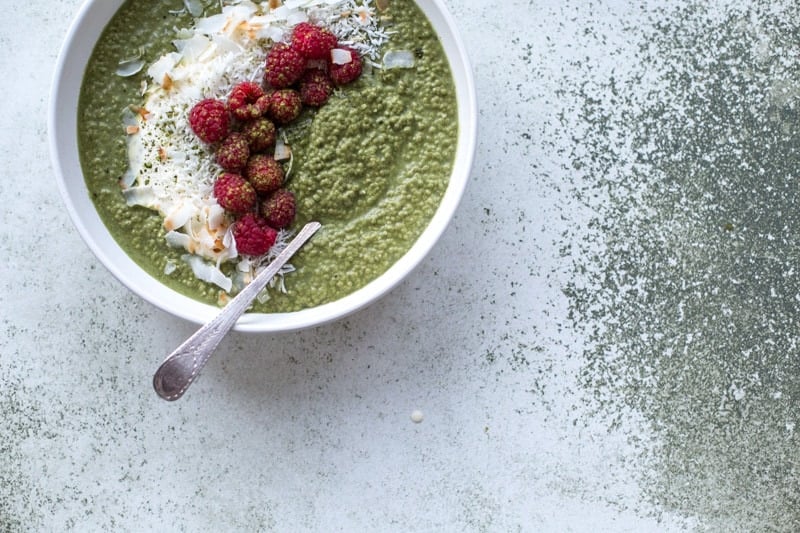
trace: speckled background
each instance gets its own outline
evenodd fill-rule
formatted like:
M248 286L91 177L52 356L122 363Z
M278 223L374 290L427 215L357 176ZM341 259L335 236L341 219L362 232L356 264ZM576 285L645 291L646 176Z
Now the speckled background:
M150 389L151 374L163 357L195 329L135 298L100 265L74 231L57 191L47 151L46 113L49 85L59 47L80 0L7 2L0 30L0 153L5 171L0 187L3 220L0 337L0 531L800 531L800 443L795 431L800 400L798 226L800 14L795 1L661 2L445 1L461 29L474 67L479 98L480 134L472 180L451 228L413 276L371 308L337 323L313 330L273 336L232 334L187 396L175 403L161 402ZM421 424L410 420L415 409L425 413Z

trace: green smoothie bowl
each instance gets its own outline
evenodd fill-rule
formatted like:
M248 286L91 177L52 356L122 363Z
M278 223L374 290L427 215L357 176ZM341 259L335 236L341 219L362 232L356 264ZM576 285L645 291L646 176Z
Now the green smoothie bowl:
M377 300L409 275L437 242L459 204L470 173L476 139L476 101L473 78L464 47L451 18L439 0L273 0L258 2L239 0L87 0L73 22L58 59L49 106L49 139L55 174L70 216L87 245L116 278L139 296L171 314L200 324L208 321L271 262L305 223L317 220L323 227L286 263L235 326L239 331L276 332L310 327L338 319Z

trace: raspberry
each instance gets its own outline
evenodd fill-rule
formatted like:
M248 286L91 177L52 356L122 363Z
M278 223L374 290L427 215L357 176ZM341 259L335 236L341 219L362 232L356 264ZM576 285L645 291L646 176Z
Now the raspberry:
M330 68L330 77L336 85L344 85L350 83L359 77L362 71L362 61L358 52L352 48L344 46L339 48L350 52L351 61L343 64L331 63Z
M213 192L220 206L232 213L239 214L251 211L257 200L256 192L250 184L238 174L230 173L224 173L214 182Z
M232 90L228 100L228 106L232 115L237 119L243 121L251 120L262 116L266 110L265 104L268 102L260 98L264 96L264 91L260 85L254 82L242 82L235 86Z
M296 204L294 194L290 191L286 189L278 189L262 202L261 209L261 213L269 225L275 228L280 229L287 227L293 222L296 212Z
M300 95L302 103L314 107L319 107L325 104L330 96L333 92L334 86L330 78L326 72L320 69L309 69L304 74L300 84Z
M306 59L297 51L284 43L276 43L267 54L264 79L272 87L276 89L286 88L298 81L306 67Z
M277 238L277 231L268 225L265 219L253 213L248 213L235 222L233 228L233 236L236 243L237 251L242 254L249 255L261 255L266 253L274 244Z
M269 102L267 114L274 122L280 125L287 124L299 116L302 109L302 103L300 95L297 91L290 89L283 89L275 91L267 96Z
M246 165L250 155L249 145L246 137L242 134L237 132L233 132L222 142L216 153L216 161L224 170L232 172L240 172Z
M248 122L243 125L241 132L247 140L250 147L251 153L262 152L268 149L275 144L276 138L276 130L274 124L269 120L263 117Z
M291 41L291 46L307 59L318 60L324 60L329 58L330 52L337 44L337 39L335 35L327 29L316 26L307 22L303 22L296 25L293 31Z
M284 179L284 171L282 166L271 156L264 154L257 154L250 158L247 164L245 174L246 178L258 194L268 194L280 188Z
M191 110L189 114L189 123L192 130L197 136L202 141L209 144L218 142L226 137L229 131L230 123L229 115L224 103L220 101L212 99L204 99L197 103Z

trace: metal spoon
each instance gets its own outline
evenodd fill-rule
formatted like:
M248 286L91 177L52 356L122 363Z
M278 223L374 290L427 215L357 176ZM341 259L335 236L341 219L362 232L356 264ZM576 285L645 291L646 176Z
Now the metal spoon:
M205 365L213 352L238 319L250 305L256 296L280 269L283 265L321 226L318 222L310 222L304 226L298 234L272 262L234 298L224 307L216 317L197 331L166 358L154 374L153 385L156 392L161 398L170 401L178 400L185 392Z

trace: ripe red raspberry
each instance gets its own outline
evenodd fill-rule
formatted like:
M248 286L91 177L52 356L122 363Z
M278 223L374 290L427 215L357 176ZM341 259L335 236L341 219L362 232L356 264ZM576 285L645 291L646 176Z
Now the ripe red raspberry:
M245 137L249 144L251 153L263 152L267 150L276 143L276 129L273 123L266 118L262 117L248 122L243 125L241 132Z
M204 99L194 105L189 114L189 123L192 130L197 136L202 141L209 144L218 142L226 137L229 131L230 123L228 112L224 103L220 101L212 99Z
M245 174L246 178L258 194L268 194L280 188L283 182L285 174L282 165L269 155L263 154L256 154L250 158L246 167Z
M350 83L358 78L362 72L362 61L358 52L353 48L342 46L340 49L350 52L351 61L341 64L331 62L330 69L330 76L334 83L338 85L344 85Z
M294 194L290 191L286 189L279 189L274 192L265 200L261 203L261 213L269 225L275 228L280 229L288 227L293 221L296 213L296 203Z
M268 225L267 221L261 217L252 213L248 213L235 222L233 228L233 236L236 243L237 250L240 254L251 255L263 255L273 246L277 238L277 231Z
M269 103L267 114L274 122L280 125L285 125L297 118L302 110L302 101L299 93L292 89L283 89L272 92L267 98Z
M264 79L272 87L276 89L286 88L298 81L306 67L306 59L296 50L284 43L276 43L267 54Z
M243 121L251 120L260 117L265 113L267 101L260 98L264 96L264 90L258 83L246 81L238 84L232 90L228 100L228 106L231 113L236 119Z
M232 172L240 172L246 165L250 156L250 151L248 142L246 138L243 134L236 132L232 132L221 144L217 150L216 155L216 161L224 170Z
M250 211L257 202L257 196L256 192L253 188L244 178L237 174L231 173L224 173L214 182L213 192L220 206L232 213L237 214L241 214Z
M334 85L327 73L320 69L307 69L302 78L300 84L300 95L302 103L314 107L319 107L325 104L334 90Z
M314 60L325 60L329 59L330 52L337 44L337 39L335 35L326 28L322 28L306 22L296 24L293 31L291 41L291 46L306 58Z

